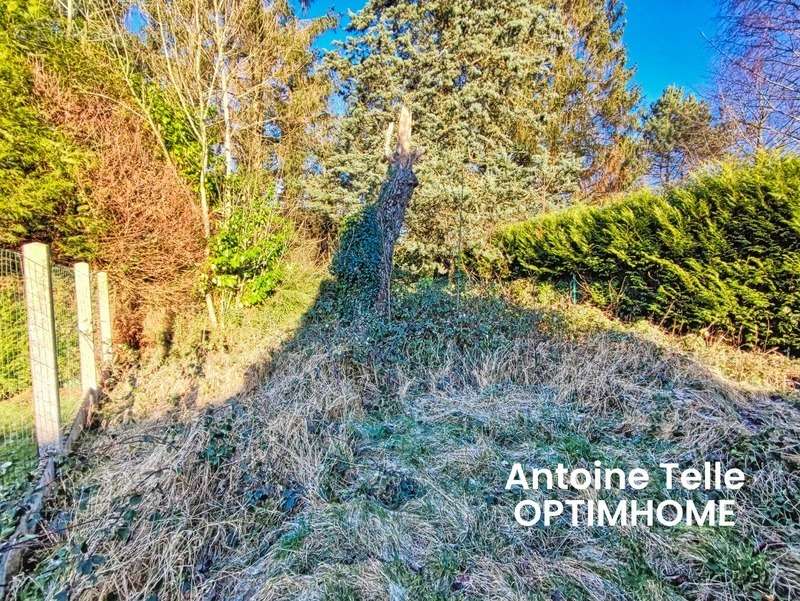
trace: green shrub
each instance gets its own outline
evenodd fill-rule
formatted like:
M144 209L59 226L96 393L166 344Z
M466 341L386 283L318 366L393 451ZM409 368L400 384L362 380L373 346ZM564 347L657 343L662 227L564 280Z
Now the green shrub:
M716 173L699 176L683 187L659 195L644 190L605 207L578 206L510 227L499 233L497 242L503 251L511 274L566 284L576 278L596 304L612 309L623 318L647 317L684 329L698 330L707 328L730 336L744 346L774 346L795 354L800 351L800 156L759 155L752 165L724 165Z
M293 231L290 222L265 202L248 208L237 208L221 227L210 243L210 261L211 283L215 288L236 294L243 305L248 306L258 305L267 299L277 288L283 278L282 259L291 240Z

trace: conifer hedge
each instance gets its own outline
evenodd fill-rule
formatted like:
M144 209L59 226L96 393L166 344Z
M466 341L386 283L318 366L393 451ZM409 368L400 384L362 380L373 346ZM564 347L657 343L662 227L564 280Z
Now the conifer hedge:
M723 333L744 346L777 347L794 355L800 354L800 157L760 156L749 165L727 165L712 173L699 176L682 187L660 194L642 190L604 207L576 206L507 228L498 234L498 240L512 275L566 284L576 279L595 302L626 318L646 317L687 330L707 329Z

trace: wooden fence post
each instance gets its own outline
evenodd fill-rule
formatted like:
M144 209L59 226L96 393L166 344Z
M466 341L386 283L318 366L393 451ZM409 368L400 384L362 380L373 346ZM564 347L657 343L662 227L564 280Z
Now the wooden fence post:
M81 382L81 392L82 396L90 392L97 393L97 377L93 330L90 269L88 263L81 262L74 264L74 271L77 315L80 358Z
M108 278L106 271L101 271L96 274L97 284L97 291L101 348L101 359L104 371L110 365L113 359L112 332L112 326L109 296Z
M23 268L28 327L28 337L37 441L40 456L46 456L52 453L61 451L62 445L60 425L60 413L58 371L56 352L56 339L52 290L50 250L46 244L38 243L30 243L23 246Z

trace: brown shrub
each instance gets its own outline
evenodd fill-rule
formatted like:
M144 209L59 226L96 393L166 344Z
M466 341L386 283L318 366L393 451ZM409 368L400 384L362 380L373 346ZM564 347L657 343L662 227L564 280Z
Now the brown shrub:
M95 233L97 266L108 271L114 287L116 332L122 341L135 345L141 343L142 323L152 308L178 308L192 301L198 269L203 260L204 248L200 216L191 191L159 149L153 134L143 118L121 101L115 99L113 90L79 90L39 64L34 69L34 89L42 109L50 120L74 138L77 143L93 151L95 158L91 167L80 175L80 184L99 227Z

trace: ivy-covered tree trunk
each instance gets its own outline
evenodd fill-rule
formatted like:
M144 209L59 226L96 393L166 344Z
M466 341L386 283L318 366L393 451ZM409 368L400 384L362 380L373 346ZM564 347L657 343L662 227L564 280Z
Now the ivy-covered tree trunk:
M365 310L389 316L391 310L391 280L395 247L403 229L407 210L419 182L413 168L422 155L422 150L411 149L411 112L402 106L399 119L396 146L392 150L395 128L393 123L385 130L384 155L390 164L375 202L369 203L343 226L338 247L331 264L331 271L336 280L335 295L338 307L351 314Z
M378 277L375 306L381 314L388 315L391 310L391 279L395 246L402 229L407 209L418 183L413 166L423 153L418 150L412 150L410 141L412 124L411 115L406 107L402 107L399 118L397 147L391 151L392 125L386 132L385 154L389 162L389 167L386 179L382 185L376 205L376 219L380 235L377 261Z

